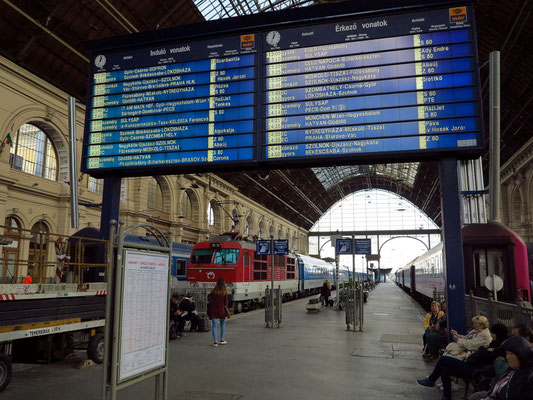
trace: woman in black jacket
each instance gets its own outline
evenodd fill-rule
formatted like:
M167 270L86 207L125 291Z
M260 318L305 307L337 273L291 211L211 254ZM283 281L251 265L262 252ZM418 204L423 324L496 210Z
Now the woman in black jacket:
M512 336L501 344L501 348L505 353L505 357L509 368L505 374L496 382L490 391L480 398L494 400L533 400L533 349L528 341L524 338L520 336ZM475 393L471 396L471 399L480 399L479 395Z

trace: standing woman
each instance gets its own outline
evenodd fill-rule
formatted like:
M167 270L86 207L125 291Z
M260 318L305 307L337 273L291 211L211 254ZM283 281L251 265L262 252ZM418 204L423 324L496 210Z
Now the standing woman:
M228 311L228 301L227 292L224 279L223 278L219 278L215 287L211 292L211 298L209 304L209 316L212 321L212 333L214 341L213 346L217 347L219 343L218 340L218 326L220 322L220 344L223 345L227 344L225 337L225 318L230 317Z

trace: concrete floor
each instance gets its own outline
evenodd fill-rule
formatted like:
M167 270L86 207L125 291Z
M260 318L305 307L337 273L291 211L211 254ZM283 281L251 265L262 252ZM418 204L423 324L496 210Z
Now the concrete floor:
M438 390L419 387L414 379L426 377L433 365L426 365L421 358L422 317L424 312L416 303L393 283L380 284L371 294L365 308L365 332L346 331L343 312L325 309L316 314L308 314L305 310L306 299L283 304L283 323L280 329L265 329L264 324L264 309L233 316L227 323L227 346L212 347L211 333L187 333L186 337L170 343L169 400L223 400L244 399L248 400L297 399L313 400L336 399L440 399ZM0 395L0 399L19 400L46 400L51 399L72 400L100 399L102 374L101 365L79 370L74 368L84 357L83 352L77 352L76 357L48 365L16 366L11 383ZM153 399L154 383L152 379L119 392L118 399ZM454 394L455 399L461 398L461 391Z

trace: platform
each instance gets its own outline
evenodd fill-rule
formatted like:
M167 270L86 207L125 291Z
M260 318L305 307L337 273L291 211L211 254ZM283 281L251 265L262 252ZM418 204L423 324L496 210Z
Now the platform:
M383 283L370 293L369 300L365 305L365 332L346 331L344 313L324 308L318 313L310 314L305 311L306 298L283 304L283 320L280 329L265 329L264 324L264 309L234 316L228 321L226 338L229 344L225 346L213 347L211 333L186 333L186 337L170 343L170 367L169 400L231 400L242 399L251 400L296 399L314 400L333 399L439 399L439 390L419 387L414 379L425 377L433 366L424 364L421 356L422 320L424 312L413 300L393 283ZM102 366L74 370L84 356L78 351L79 356L50 365L34 365L14 372L12 382L0 397L12 400L45 399L79 400L100 399ZM153 380L119 391L119 399L145 400L153 398ZM459 399L463 392L454 392L454 398Z

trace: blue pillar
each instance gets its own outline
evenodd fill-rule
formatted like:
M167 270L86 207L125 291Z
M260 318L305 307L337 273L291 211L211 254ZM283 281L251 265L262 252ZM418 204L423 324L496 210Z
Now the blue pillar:
M458 180L458 174L457 159L453 157L441 159L440 169L442 198L441 203L444 248L443 249L444 271L447 299L447 316L449 332L453 329L462 334L466 333L465 287L462 236L460 213L460 202Z
M118 223L120 203L121 183L121 178L116 176L111 176L104 178L104 183L100 229L101 238L106 240L109 239L110 221L114 218Z

